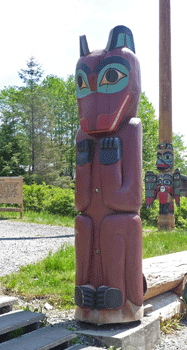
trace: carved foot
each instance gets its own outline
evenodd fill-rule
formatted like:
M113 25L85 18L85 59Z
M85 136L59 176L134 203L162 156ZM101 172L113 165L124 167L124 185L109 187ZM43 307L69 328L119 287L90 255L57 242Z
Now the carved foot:
M85 285L83 286L76 286L75 289L75 304L80 307L94 309L96 291L94 287L90 285Z
M103 286L102 286L97 289L96 298L96 304L95 308L99 310L104 309L116 309L122 306L123 302L123 298L122 294L120 290L116 288L111 288Z

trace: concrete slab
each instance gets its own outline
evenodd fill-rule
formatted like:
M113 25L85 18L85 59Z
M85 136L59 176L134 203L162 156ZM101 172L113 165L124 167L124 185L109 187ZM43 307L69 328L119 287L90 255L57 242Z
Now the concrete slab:
M182 306L181 299L174 293L170 291L157 296L150 299L144 302L144 306L146 307L147 305L151 304L153 308L153 313L154 315L162 318L162 320L165 320L172 317L177 314L180 314L182 311Z
M98 327L93 325L89 324L82 325L82 329L78 333L89 336L91 336L100 341L101 345L109 347L113 345L115 349L120 348L126 350L152 350L154 347L160 336L160 321L158 315L151 315L143 318L142 321L133 322L128 324L108 325L103 325Z
M147 314L140 322L136 322L127 324L114 325L105 325L97 327L97 326L89 324L82 324L82 330L78 332L88 336L92 336L101 342L101 345L104 345L108 347L113 346L116 348L120 347L125 350L152 350L157 342L160 336L160 316L164 320L170 318L178 313L182 312L182 305L181 300L175 293L171 292L167 292L162 294L148 300L144 302L144 306L146 310Z
M11 305L15 304L18 300L18 298L14 297L4 296L0 296L0 308Z
M38 330L24 335L18 338L10 340L1 344L0 345L0 350L39 350L37 349L47 350L52 349L57 346L64 344L68 342L77 336L74 333L59 327L44 327L46 328L41 328Z
M0 296L0 314L11 311L13 306L13 304L15 304L18 300L18 298L6 296Z

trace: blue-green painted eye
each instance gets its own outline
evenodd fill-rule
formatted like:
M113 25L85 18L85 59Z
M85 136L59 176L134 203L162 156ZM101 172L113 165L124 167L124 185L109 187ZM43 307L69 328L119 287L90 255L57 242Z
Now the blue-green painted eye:
M91 90L90 90L88 81L87 76L82 70L78 70L76 73L76 94L78 98L81 98L86 96L91 93Z
M97 90L98 92L107 93L115 93L120 91L125 88L128 84L129 80L129 72L126 67L120 64L114 63L106 66L101 70L99 76L98 75Z
M173 160L173 156L170 154L165 154L163 158L166 162L172 162Z

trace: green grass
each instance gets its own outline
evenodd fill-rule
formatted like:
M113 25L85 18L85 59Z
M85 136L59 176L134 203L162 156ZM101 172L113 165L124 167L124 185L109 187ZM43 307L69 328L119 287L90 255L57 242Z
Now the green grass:
M74 220L76 219L67 216L63 216L59 214L53 214L46 212L42 212L38 213L33 211L24 211L23 216L24 217L20 218L20 213L12 213L6 212L0 213L0 220L4 220L9 219L9 220L25 222L29 223L33 223L50 225L59 226L74 227Z
M2 288L5 288L8 294L13 291L21 296L31 299L37 298L42 299L47 299L51 304L65 308L70 308L74 307L74 301L75 269L75 251L73 246L69 245L64 245L59 251L52 255L50 254L43 260L35 264L30 264L25 267L20 268L19 272L8 275L0 278Z
M182 328L180 324L181 320L182 320L183 316L177 314L171 318L167 319L163 321L161 317L160 318L160 324L161 332L164 334L171 334L178 330L181 330Z
M187 231L183 229L176 229L172 231L158 231L158 229L154 227L144 227L143 230L143 259L148 258L156 256L169 254L182 251L187 250Z
M43 261L35 264L31 264L21 268L19 272L0 278L2 287L8 294L13 292L29 299L36 298L44 298L57 307L66 308L70 308L74 307L75 260L75 251L73 246L64 246L63 248L53 255L49 254ZM143 226L143 259L147 258L187 250L187 231L180 229L176 229L173 231L159 231L154 227ZM26 212L21 220L24 222L33 222L52 225L73 226L74 224L74 219L69 218L65 222L66 218L46 213L41 214L30 212ZM2 214L13 220L19 220L19 214L7 213Z

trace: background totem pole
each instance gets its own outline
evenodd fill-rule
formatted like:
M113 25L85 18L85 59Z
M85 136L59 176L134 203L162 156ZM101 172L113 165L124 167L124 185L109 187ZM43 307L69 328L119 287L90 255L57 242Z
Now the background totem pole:
M142 198L142 136L141 121L136 117L138 109L141 89L139 62L135 54L134 42L132 32L126 26L116 26L110 33L107 45L105 50L89 51L87 41L85 36L80 37L80 58L76 67L76 90L79 113L80 125L76 140L76 179L75 204L77 211L82 212L76 217L75 228L76 273L75 302L77 306L75 316L77 320L99 324L108 323L128 322L138 320L143 316L142 233L140 210Z
M158 229L174 229L175 225L174 206L174 198L177 206L180 206L180 195L185 195L186 181L187 177L181 175L178 169L174 170L174 154L172 142L172 95L171 72L171 41L170 18L170 0L159 0L159 16L160 22L159 29L159 142L157 154L157 163L156 163L159 174L157 175L150 171L145 174L145 184L146 206L148 208L150 207L156 198L158 198L160 206L158 220Z

